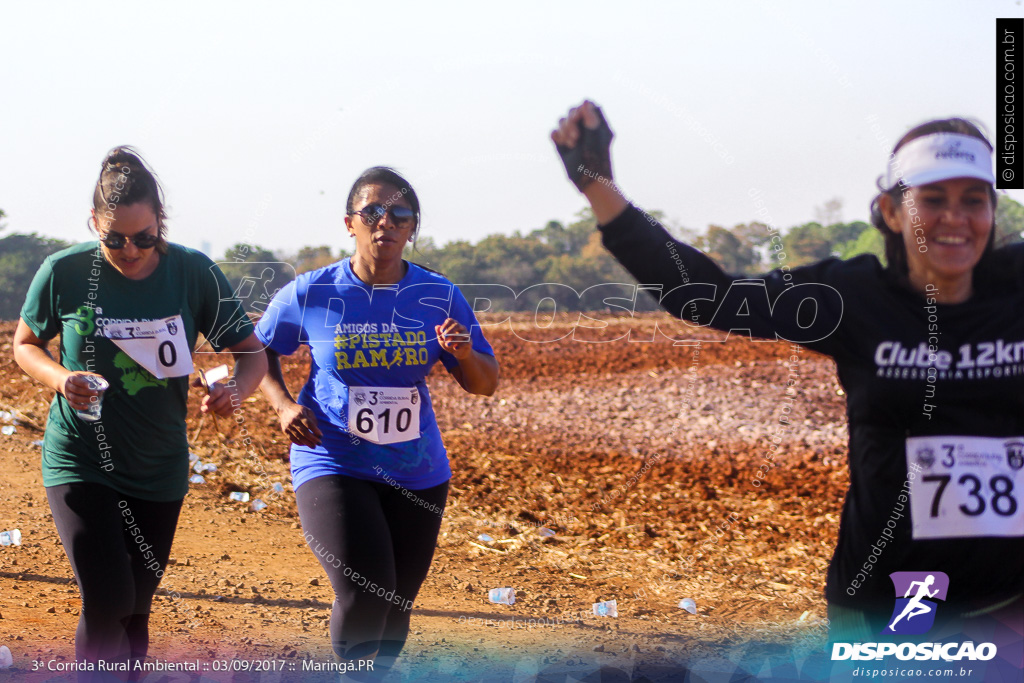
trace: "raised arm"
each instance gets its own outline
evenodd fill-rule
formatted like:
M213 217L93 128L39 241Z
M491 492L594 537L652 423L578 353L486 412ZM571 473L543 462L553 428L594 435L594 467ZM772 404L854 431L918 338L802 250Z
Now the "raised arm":
M810 345L822 341L836 329L842 316L842 298L836 290L824 283L824 275L833 264L825 262L791 272L786 268L755 278L727 274L709 257L691 246L676 240L650 215L631 205L613 180L610 146L613 135L600 109L588 100L571 110L551 135L570 179L590 202L601 231L603 244L628 272L652 295L667 312L687 322L769 339L781 338ZM803 305L810 298L814 305Z

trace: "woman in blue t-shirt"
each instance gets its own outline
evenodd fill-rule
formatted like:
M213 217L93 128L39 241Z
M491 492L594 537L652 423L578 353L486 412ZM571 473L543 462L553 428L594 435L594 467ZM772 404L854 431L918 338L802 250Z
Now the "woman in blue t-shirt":
M424 379L439 359L463 388L474 394L493 395L498 382L498 365L469 304L456 287L443 276L402 259L403 250L418 231L420 210L417 195L407 181L391 169L376 166L363 173L352 186L347 203L346 228L355 241L355 255L324 268L300 275L276 295L256 331L267 347L271 368L261 387L280 418L281 428L290 440L293 481L305 538L327 573L335 593L330 629L334 652L344 660L374 660L378 675L391 664L407 640L411 605L429 569L439 531L451 473ZM278 356L291 354L305 343L311 350L310 376L295 400L285 385Z

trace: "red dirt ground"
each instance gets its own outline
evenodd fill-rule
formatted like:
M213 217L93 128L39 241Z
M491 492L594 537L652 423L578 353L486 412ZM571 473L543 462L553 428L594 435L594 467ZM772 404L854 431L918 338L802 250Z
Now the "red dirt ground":
M621 672L620 680L680 680L683 667L728 660L755 641L770 651L809 652L824 647L823 583L845 487L844 402L829 359L803 352L792 413L795 418L761 487L753 486L786 386L790 345L733 340L704 343L695 362L691 346L678 346L654 332L659 315L614 321L601 335L609 339L633 329L634 339L589 343L569 336L549 343L524 342L531 335L525 319L487 329L502 367L502 384L494 398L468 397L441 371L429 380L455 474L434 564L413 611L411 638L390 680L534 680L592 680L596 670ZM244 403L245 426L259 443L256 458L243 451L231 420L198 420L196 391L191 397L189 427L196 454L220 467L204 484L191 486L151 623L151 659L203 662L205 679L222 681L329 680L330 675L302 671L304 661L331 662L326 623L332 597L326 578L303 540L288 475L287 446L271 410L259 393ZM52 671L74 658L73 639L80 600L45 501L36 446L51 395L16 367L9 348L13 324L0 325L0 410L15 410L21 422L5 442L0 489L0 529L20 528L24 544L0 549L0 645L11 647L16 668L0 671L0 680L41 681L64 675ZM309 359L302 353L284 360L289 385L296 391L304 380ZM488 588L513 585L517 601L511 606L488 603ZM226 497L238 489L269 503L260 513ZM592 602L617 599L619 618L593 616ZM208 368L227 360L210 354L196 356L198 365ZM687 596L696 600L696 616L676 607ZM558 532L552 539L538 535L542 523ZM286 485L283 494L270 490L273 481ZM254 667L283 667L283 671L257 672ZM146 681L168 680L154 673Z

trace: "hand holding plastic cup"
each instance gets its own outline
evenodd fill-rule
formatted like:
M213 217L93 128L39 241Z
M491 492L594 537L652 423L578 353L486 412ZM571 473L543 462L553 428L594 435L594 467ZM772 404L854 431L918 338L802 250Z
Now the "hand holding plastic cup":
M100 420L102 404L105 391L109 388L109 383L102 377L95 375L81 375L81 378L88 384L89 389L100 392L96 396L90 399L89 407L84 410L76 410L77 416L84 421L93 422Z

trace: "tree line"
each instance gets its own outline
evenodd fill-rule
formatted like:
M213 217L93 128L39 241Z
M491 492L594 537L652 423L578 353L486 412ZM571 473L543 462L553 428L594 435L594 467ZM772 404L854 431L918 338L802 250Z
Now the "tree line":
M578 310L581 304L576 294L595 284L637 282L603 249L591 210L585 208L568 225L555 220L529 232L486 236L475 243L459 239L440 246L429 236L421 236L406 253L406 258L443 274L456 284L499 284L508 287L507 294L492 297L492 310L533 310L539 298L514 296L531 286L555 282L568 287L549 287L546 292L562 310ZM306 246L294 253L275 252L256 245L235 244L216 260L249 311L263 311L274 292L298 274L319 268L351 255L346 249L334 251L328 246ZM780 231L786 266L795 267L833 256L845 259L869 252L884 260L882 234L864 221L842 222L840 200L830 200L817 210L816 220ZM703 233L669 224L658 211L650 212L677 238L703 250L729 273L752 276L779 266L779 248L772 246L773 227L755 221L728 228L712 224ZM66 242L33 234L12 233L0 238L0 319L16 320L31 279L46 256L71 245ZM1000 195L996 213L997 245L1021 241L1024 230L1024 205ZM656 304L647 296L637 301L637 310L656 310ZM0 209L0 222L6 216Z

